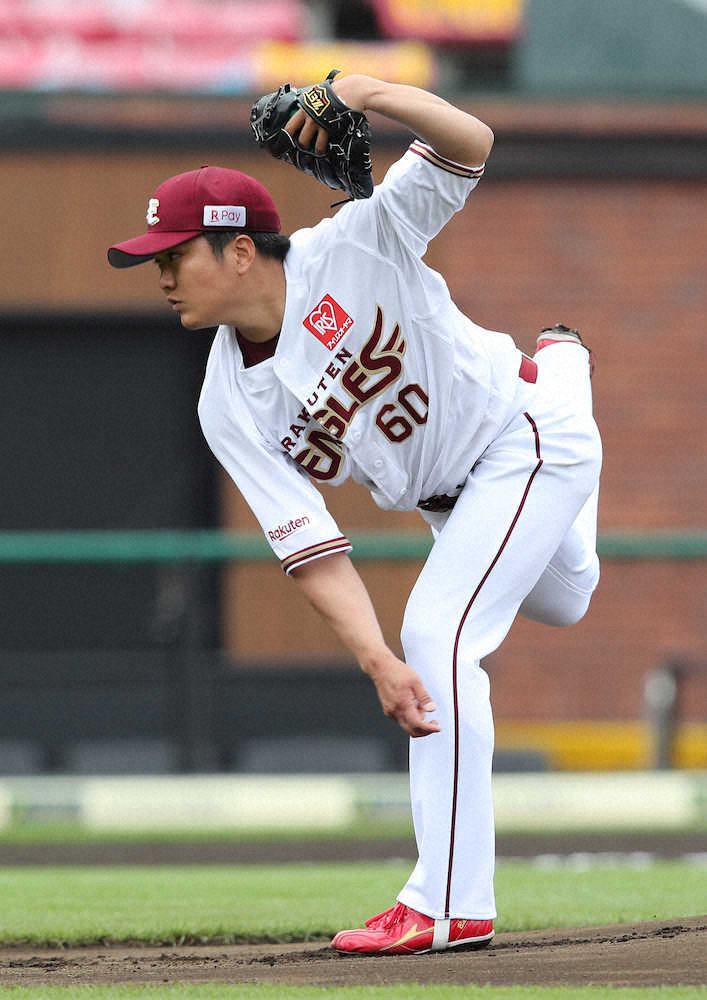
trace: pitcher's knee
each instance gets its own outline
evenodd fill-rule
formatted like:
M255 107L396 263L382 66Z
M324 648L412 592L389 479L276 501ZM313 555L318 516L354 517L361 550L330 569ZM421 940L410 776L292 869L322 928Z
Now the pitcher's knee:
M567 603L561 607L553 609L548 616L550 620L546 620L544 623L554 627L568 627L578 623L585 615L588 609L591 599L590 594L571 604Z
M592 594L566 589L553 593L553 600L542 599L546 596L536 591L530 593L520 607L519 614L526 618L539 623L555 627L567 627L578 623L585 615L590 605Z
M568 627L578 623L585 615L589 607L592 595L578 593L571 595L565 595L564 600L554 607L546 611L544 623L554 627Z
M433 621L428 608L425 612L421 608L415 609L408 607L405 613L401 629L401 640L403 648L409 657L411 650L420 650L439 642L439 622Z

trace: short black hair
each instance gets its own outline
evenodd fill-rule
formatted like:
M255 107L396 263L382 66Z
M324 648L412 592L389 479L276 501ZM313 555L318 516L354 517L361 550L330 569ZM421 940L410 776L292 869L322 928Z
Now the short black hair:
M218 258L223 257L225 248L239 235L247 235L252 239L257 251L266 257L270 257L280 261L284 260L290 248L290 238L281 234L270 232L257 232L240 229L216 229L209 231L204 231L203 235L209 244L214 255Z

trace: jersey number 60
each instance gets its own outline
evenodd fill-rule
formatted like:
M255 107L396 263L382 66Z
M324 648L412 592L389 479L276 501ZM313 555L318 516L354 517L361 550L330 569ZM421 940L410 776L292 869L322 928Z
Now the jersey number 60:
M397 412L395 404L389 403L383 406L378 413L375 421L376 425L391 442L399 443L407 439L414 432L414 426L407 417ZM428 417L429 399L422 387L414 382L401 389L397 396L397 401L400 406L416 425L422 425L426 423ZM412 397L417 397L417 409L414 403Z

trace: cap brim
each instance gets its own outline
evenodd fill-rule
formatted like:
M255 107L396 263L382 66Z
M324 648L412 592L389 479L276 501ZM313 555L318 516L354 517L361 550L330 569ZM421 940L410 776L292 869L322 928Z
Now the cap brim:
M202 234L201 230L185 232L154 232L117 244L108 249L108 261L114 268L125 268L134 266L152 259L157 254L180 244Z

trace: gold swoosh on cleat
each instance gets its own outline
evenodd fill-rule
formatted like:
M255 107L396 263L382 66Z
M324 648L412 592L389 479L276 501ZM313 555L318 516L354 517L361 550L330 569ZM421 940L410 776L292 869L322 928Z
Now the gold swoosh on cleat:
M429 928L419 931L416 922L401 938L386 947L381 949L381 951L386 951L406 943L415 938L429 934L431 929Z

